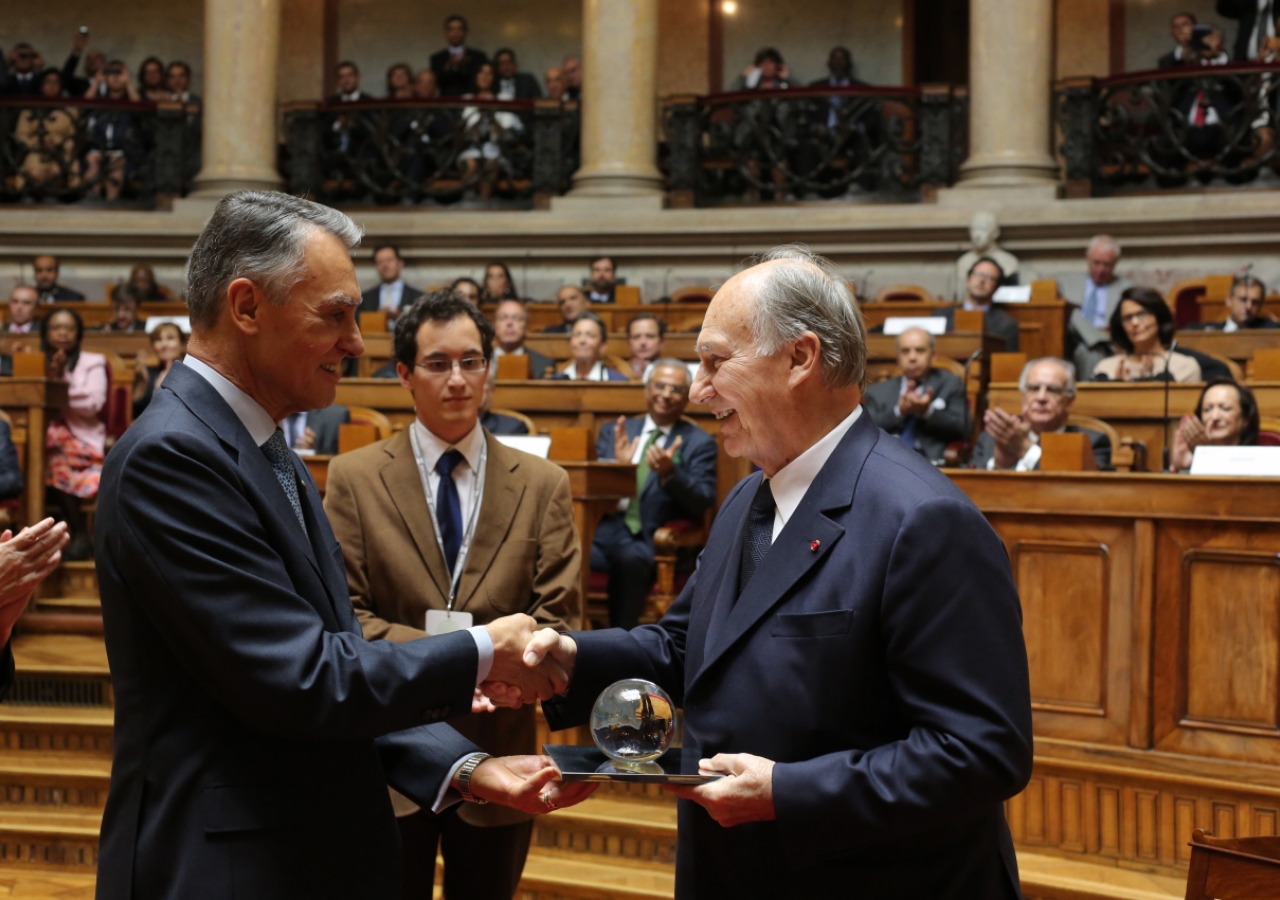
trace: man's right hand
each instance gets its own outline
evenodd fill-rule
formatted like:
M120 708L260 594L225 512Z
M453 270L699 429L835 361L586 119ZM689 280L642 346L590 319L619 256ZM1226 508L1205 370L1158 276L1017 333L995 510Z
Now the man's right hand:
M1032 442L1030 438L1030 423L1019 416L1015 416L997 407L991 407L984 415L984 426L987 432L991 434L995 443L994 459L996 468L1003 469L1013 469L1030 449Z
M546 700L568 689L569 677L555 657L531 652L532 648L541 645L534 642L538 621L525 614L516 614L491 621L485 627L495 648L493 663L487 678L479 687L495 706L516 707L539 700Z
M564 685L554 693L564 693L571 681L576 660L576 643L571 636L561 634L550 628L544 628L533 633L525 646L522 662L525 667L535 669L545 666L554 666L564 679ZM523 699L524 693L518 684L504 683L494 678L492 674L482 685L483 692L493 705L499 707L516 708L531 701ZM545 696L538 699L550 699Z
M614 441L614 453L615 461L622 463L630 463L641 440L640 435L632 440L628 439L626 429L626 416L619 416L615 424Z

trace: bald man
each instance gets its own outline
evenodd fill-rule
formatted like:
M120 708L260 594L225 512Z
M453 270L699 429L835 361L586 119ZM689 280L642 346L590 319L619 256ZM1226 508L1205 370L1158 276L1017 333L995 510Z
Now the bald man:
M936 463L942 460L948 443L965 439L967 432L967 416L965 392L960 379L950 372L934 367L936 339L921 328L909 328L897 337L897 356L902 375L869 386L864 403L874 422L888 433L899 437L919 454Z

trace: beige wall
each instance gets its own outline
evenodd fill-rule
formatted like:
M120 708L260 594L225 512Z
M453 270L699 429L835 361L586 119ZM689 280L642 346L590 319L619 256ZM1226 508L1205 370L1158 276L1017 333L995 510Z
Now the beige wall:
M1055 78L1078 76L1106 77L1109 73L1110 60L1109 17L1110 0L1058 0L1056 7L1056 33Z
M324 0L282 0L282 26L280 36L280 65L278 91L280 102L313 100L322 96L324 80L323 66Z
M825 64L829 49L842 43L851 50L859 79L875 84L898 85L902 83L902 0L878 0L874 2L851 2L847 0L790 0L786 4L756 0L737 0L737 13L725 16L724 37L724 87L729 89L760 48L768 46L776 48L787 62L793 83L807 83L827 75Z
M710 0L659 0L659 53L657 75L657 94L659 98L673 94L684 93L705 94L709 89L708 50L709 36Z
M1126 37L1125 46L1127 71L1137 71L1155 68L1158 57L1174 47L1169 32L1169 20L1176 12L1189 11L1196 15L1199 21L1206 24L1215 24L1223 29L1228 53L1232 50L1238 23L1216 16L1214 0L1125 0Z

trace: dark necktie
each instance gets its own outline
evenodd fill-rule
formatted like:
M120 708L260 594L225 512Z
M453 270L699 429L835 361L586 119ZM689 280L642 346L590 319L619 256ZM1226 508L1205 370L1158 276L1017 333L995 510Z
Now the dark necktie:
M437 462L435 468L440 477L440 482L437 493L436 511L437 523L449 575L452 576L462 539L462 514L459 494L452 473L456 466L464 460L463 454L455 448L444 453Z
M276 477L282 487L305 534L306 528L298 491L297 478L293 461L294 454L287 445L282 430L278 427L261 449L273 468Z
M772 492L770 481L764 478L753 499L747 518L747 528L744 540L739 578L739 596L745 590L758 565L766 555L771 546L776 504Z

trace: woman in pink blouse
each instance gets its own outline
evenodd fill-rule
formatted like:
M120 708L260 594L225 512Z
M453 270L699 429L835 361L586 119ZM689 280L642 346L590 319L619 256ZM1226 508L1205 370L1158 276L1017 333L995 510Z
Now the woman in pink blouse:
M100 416L106 401L108 384L105 356L81 351L83 323L75 311L56 310L43 320L41 330L42 347L48 362L48 378L68 383L68 402L61 415L50 423L45 434L47 503L68 525L72 538L63 556L71 561L91 558L92 547L81 506L81 501L96 497L104 459L106 428Z

